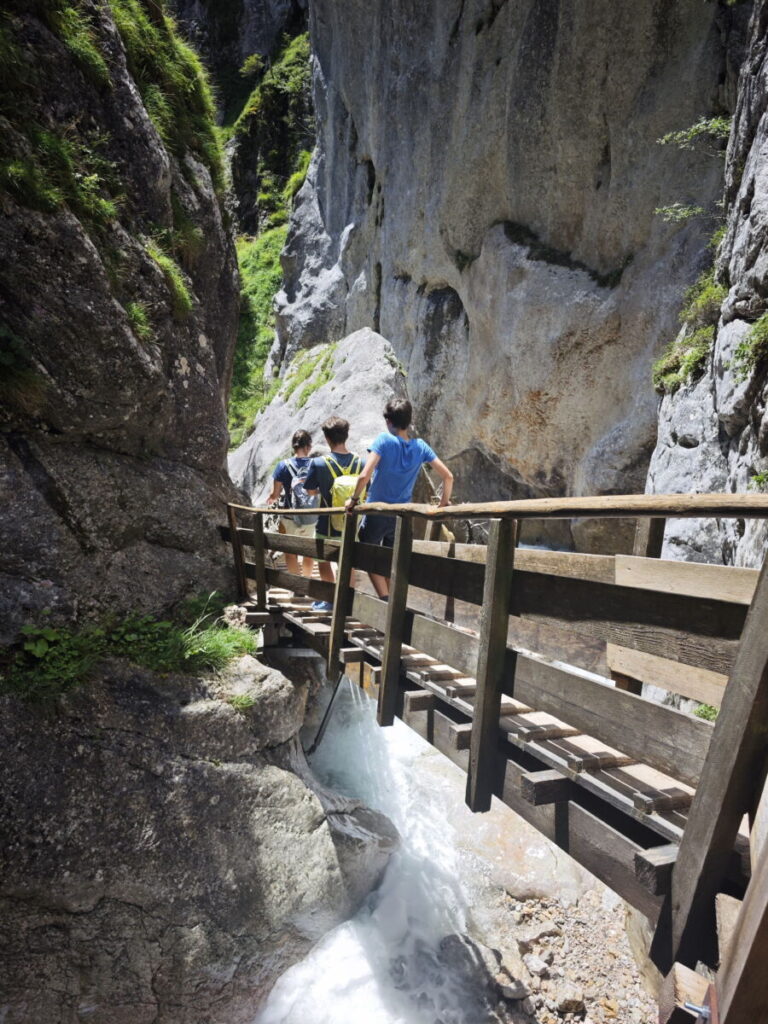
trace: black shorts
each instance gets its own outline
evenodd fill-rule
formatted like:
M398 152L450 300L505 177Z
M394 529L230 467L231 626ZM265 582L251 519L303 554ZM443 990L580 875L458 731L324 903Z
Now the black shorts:
M362 520L359 536L359 540L364 543L393 547L396 527L396 517L383 515L365 515Z

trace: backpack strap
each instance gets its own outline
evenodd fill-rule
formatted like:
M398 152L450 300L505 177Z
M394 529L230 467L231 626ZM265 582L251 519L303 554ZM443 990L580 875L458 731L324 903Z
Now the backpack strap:
M324 457L324 461L334 480L345 473L345 469L340 466L338 462L330 456ZM333 466L338 471L334 472Z

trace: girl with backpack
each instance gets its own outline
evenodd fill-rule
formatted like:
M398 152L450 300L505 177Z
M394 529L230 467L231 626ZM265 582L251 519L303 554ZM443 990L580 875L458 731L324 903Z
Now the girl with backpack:
M305 430L300 429L293 434L292 441L293 456L278 463L273 473L273 488L268 500L270 504L279 501L279 507L284 510L316 507L319 499L309 495L304 486L312 461L310 455L312 443L311 435ZM291 516L288 512L280 517L279 533L305 537L313 537L317 519L316 515ZM298 558L295 554L285 553L286 567L289 572L298 574L299 570ZM314 563L314 558L303 556L301 569L303 577L311 577Z

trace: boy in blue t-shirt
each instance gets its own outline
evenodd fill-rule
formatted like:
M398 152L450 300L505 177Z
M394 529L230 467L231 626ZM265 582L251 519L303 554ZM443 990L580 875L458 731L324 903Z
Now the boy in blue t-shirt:
M402 399L389 401L385 407L384 418L388 429L377 436L369 447L369 455L352 497L345 503L348 511L352 510L371 479L367 501L397 504L410 502L418 473L423 463L429 463L442 479L443 487L439 506L449 505L454 479L452 473L426 442L420 439L410 439L408 432L412 417L412 407L410 401ZM362 521L359 537L362 542L393 547L396 523L395 516L365 515ZM379 597L387 597L389 592L389 579L370 572L370 578Z

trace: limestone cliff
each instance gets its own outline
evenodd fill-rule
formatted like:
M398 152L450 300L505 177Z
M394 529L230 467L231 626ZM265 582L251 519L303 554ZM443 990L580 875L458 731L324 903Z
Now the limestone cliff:
M737 106L726 159L726 231L716 259L716 279L727 294L715 319L714 339L699 372L661 400L658 444L654 452L649 475L649 491L743 491L768 487L768 355L766 305L768 290L768 172L765 157L768 140L768 5L762 0L756 5L751 23L749 49L739 78ZM761 521L676 520L666 525L664 556L759 567L765 554L768 529Z
M55 619L162 610L186 594L228 584L229 571L215 528L222 520L222 499L232 491L223 470L227 441L225 410L237 320L238 295L235 251L224 200L224 176L213 123L213 107L200 63L153 0L65 3L61 0L12 1L0 15L0 129L4 150L0 165L0 361L2 365L0 432L0 641L9 642L20 624L48 609Z
M278 298L277 338L269 365L281 368L300 348L337 339L367 325L387 337L405 367L420 430L449 461L457 474L459 499L642 491L656 431L656 399L649 382L652 361L674 331L682 295L706 261L706 228L699 222L670 226L653 211L669 203L692 201L710 210L720 196L722 164L703 154L656 145L659 137L733 104L734 59L731 28L744 19L739 9L693 0L621 5L609 0L385 0L315 0L310 6L318 144L307 181L297 198L284 258L285 286ZM574 528L579 547L600 544L586 523Z

